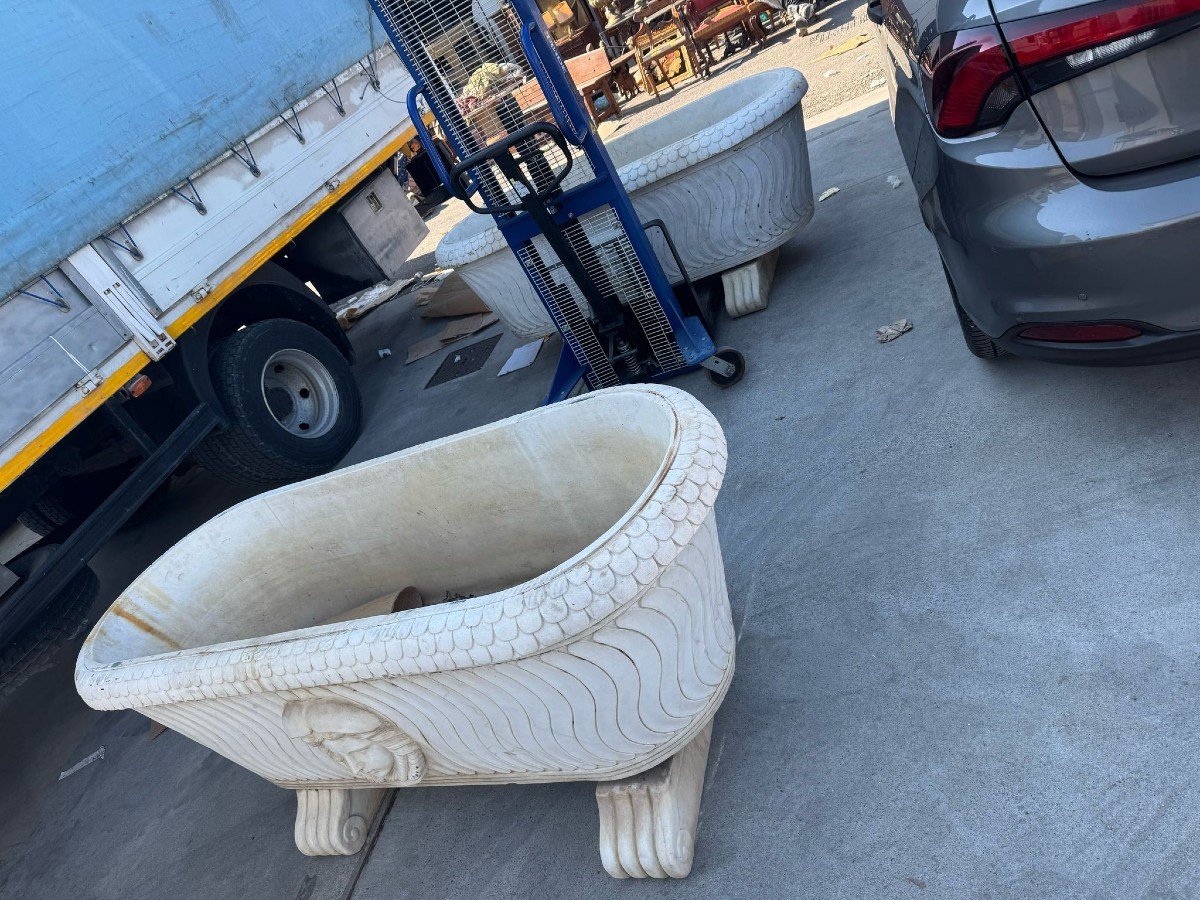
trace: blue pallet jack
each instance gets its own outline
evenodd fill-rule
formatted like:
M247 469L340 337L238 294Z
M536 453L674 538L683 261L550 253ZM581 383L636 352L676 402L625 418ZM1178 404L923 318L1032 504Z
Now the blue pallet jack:
M740 351L714 346L715 311L700 300L662 221L641 222L549 35L542 11L534 0L369 0L415 83L408 96L409 117L447 189L475 212L492 215L563 338L563 348L546 403L565 399L582 384L592 390L636 381L660 381L703 366L713 382L724 387L740 381L746 366ZM421 101L427 103L459 162L448 171L422 118ZM658 230L684 278L678 296L656 255L646 229Z

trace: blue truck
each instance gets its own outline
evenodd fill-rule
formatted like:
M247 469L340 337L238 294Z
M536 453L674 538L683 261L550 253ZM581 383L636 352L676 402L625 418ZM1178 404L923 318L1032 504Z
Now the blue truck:
M197 463L226 478L265 487L317 474L335 465L357 437L361 408L350 345L328 304L392 276L424 228L389 166L413 133L403 101L411 83L364 0L205 0L184 4L14 0L0 13L5 89L0 101L0 483L0 678L95 596L88 559L183 464Z

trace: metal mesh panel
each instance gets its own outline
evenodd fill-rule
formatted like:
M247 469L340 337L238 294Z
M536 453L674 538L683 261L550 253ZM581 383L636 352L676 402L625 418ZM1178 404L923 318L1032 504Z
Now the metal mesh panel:
M450 132L449 136L467 157L529 123L553 121L545 95L522 50L517 17L507 2L497 3L489 15L483 0L379 0L379 10L417 69L429 100ZM534 138L519 148L521 155L530 160L525 169L532 183L540 187L562 171L567 162L560 148L547 138ZM492 162L471 170L488 206L514 204L524 188L509 181ZM590 180L595 175L582 151L572 148L573 168L564 183L564 188Z
M587 319L590 313L575 283L561 271L561 263L543 240L540 246L528 241L516 254L532 284L543 300L565 342L577 360L586 365L590 371L588 378L591 388L614 386L620 382Z
M539 83L520 43L520 19L508 0L372 0L461 158L477 154L495 142L537 121L555 124L554 113L584 115L580 98L555 96L554 77ZM581 215L560 230L583 269L584 286L577 285L543 234L514 247L519 260L593 389L685 367L686 363L668 319L616 210L608 203L583 213L578 204L600 201L563 198L554 201L558 209L536 214L544 224L546 215L563 217L568 209ZM514 148L530 184L543 199L569 162L564 150L547 135L534 133ZM527 187L506 177L494 161L475 165L471 175L486 207L517 207ZM582 149L569 147L571 169L562 189L596 180L596 172ZM610 191L622 190L614 172L607 170ZM550 73L561 63L556 59L544 59ZM600 308L598 317L585 298L585 291ZM606 168L606 160L598 158L595 166ZM545 43L539 31L534 47ZM566 135L569 142L587 135ZM521 15L533 12L521 6ZM497 216L503 228L504 213Z
M562 230L600 293L614 296L633 312L660 369L667 371L683 367L685 363L669 322L655 296L645 271L630 242L627 233L612 207L604 206L582 217ZM546 277L571 297L570 305L589 318L591 313L581 291L569 276L543 236L537 236L526 246L525 255L533 251L545 265Z

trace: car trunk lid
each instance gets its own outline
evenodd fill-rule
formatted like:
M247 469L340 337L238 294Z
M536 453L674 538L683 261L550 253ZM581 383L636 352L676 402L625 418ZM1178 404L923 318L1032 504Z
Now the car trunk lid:
M1067 0L993 0L993 7L1005 39L1031 94L1032 104L1065 161L1080 174L1095 176L1115 175L1200 156L1200 78L1196 64L1200 56L1200 0L1110 0L1076 4Z

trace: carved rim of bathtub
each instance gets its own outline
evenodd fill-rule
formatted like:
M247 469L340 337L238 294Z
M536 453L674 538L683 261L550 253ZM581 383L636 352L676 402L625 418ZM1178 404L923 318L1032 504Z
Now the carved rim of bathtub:
M711 513L727 466L724 434L710 412L687 393L664 385L614 388L604 394L621 392L652 399L673 418L673 437L655 477L625 514L590 545L554 568L526 582L491 594L414 610L101 664L94 658L94 630L79 653L75 676L78 693L96 709L121 709L367 681L489 665L544 652L590 631L634 601L682 551ZM510 427L526 417L547 414L545 408L400 452L396 457L421 454L436 445ZM587 403L595 396L589 394L564 402Z
M690 135L620 167L617 175L630 194L726 151L745 141L794 109L808 92L808 82L798 70L784 67L757 74L697 100L695 104L702 104L728 91L748 90L760 83L764 85L759 96L732 114ZM435 253L438 265L449 268L462 266L508 247L498 228L493 226L456 241L450 241L453 229L440 241ZM666 115L679 115L694 104L690 104Z

